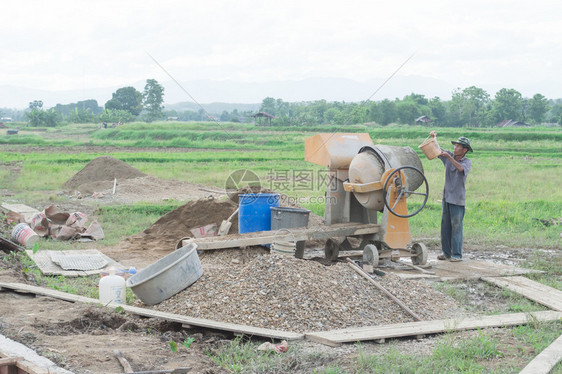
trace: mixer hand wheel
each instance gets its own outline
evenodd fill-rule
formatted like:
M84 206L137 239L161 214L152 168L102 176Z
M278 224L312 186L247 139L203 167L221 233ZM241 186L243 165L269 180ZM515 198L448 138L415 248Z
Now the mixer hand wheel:
M414 166L403 166L396 169L389 175L384 184L383 189L383 197L386 208L394 215L403 218L409 218L419 213L424 207L428 199L429 189L427 180L422 172ZM423 203L421 205L416 211L410 214L402 215L395 212L394 210L400 200L405 195L419 195L424 197ZM425 186L425 193L411 191L407 190L407 187L400 171L406 169L410 169L420 174L423 179L423 183ZM392 207L389 205L387 193L388 188L390 185L391 181L394 181L394 187L397 188L398 195Z

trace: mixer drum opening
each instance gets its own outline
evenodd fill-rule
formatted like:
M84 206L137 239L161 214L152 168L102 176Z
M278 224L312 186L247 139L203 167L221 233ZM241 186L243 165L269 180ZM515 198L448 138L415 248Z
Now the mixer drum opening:
M379 144L373 147L367 146L362 148L358 154L354 157L349 166L349 181L352 183L362 184L376 182L384 182L380 180L386 168L391 168L396 169L403 166L412 166L423 172L423 167L419 157L412 148L383 145ZM384 207L384 200L382 190L363 193L353 193L361 205L368 209L383 211ZM423 183L423 176L412 170L405 170L408 191L416 191Z

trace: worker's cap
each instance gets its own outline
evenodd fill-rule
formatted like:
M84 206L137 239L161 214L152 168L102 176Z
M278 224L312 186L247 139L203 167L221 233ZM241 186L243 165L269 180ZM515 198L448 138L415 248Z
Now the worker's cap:
M456 140L458 141L453 141L450 143L455 144L459 144L468 149L470 151L468 152L473 152L473 151L470 144L470 140L467 138L463 136L460 137Z

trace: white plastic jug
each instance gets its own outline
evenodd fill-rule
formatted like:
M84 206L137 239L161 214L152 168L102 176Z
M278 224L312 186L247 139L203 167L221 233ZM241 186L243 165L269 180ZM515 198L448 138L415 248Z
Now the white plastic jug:
M109 269L109 275L102 277L99 282L99 299L101 303L105 305L110 302L114 302L120 304L124 304L126 300L126 282L124 278L115 274L115 269Z

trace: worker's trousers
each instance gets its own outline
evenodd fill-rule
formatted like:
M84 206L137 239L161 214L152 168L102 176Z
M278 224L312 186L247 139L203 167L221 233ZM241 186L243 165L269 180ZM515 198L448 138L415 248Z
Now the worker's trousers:
M465 210L465 206L456 205L447 203L443 197L442 208L441 235L442 253L448 258L452 257L460 259L462 258L463 227L463 221Z

